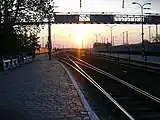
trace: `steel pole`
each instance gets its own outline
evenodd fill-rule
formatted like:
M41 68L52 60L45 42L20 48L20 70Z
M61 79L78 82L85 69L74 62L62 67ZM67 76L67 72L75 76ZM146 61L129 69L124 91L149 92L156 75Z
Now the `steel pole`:
M143 15L143 5L141 8L142 21L142 42L143 44L144 36L144 25L143 22L144 22L143 18L144 20Z
M125 43L125 32L123 32L123 46Z
M98 43L98 38L96 34L96 43Z
M158 35L158 25L156 23L156 38Z
M128 37L128 31L126 31L126 43L129 44L129 37L128 39L129 35Z
M51 26L50 13L48 16L48 50L49 60L51 60L51 51L52 47L51 38Z
M113 47L113 43L112 32L112 27L110 27L111 33L111 43Z
M144 47L144 23L143 10L143 6L141 6L141 11L142 21L141 19L142 23L142 39L141 37L142 41L142 54L144 55L145 48Z
M151 42L151 26L149 26L149 42Z

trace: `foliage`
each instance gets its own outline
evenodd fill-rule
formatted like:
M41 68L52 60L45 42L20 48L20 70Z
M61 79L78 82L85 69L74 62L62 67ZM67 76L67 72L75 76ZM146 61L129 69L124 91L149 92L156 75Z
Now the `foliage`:
M22 53L26 53L31 54L35 53L35 50L38 50L40 47L38 43L39 36L38 38L37 36L33 34L27 35L28 34L22 35L24 34L20 34L17 36L20 42L20 48L19 48Z
M160 34L154 37L153 38L153 42L160 42Z
M53 0L0 0L0 37L1 43L0 52L0 56L6 55L16 55L22 53L32 53L39 47L38 43L38 39L37 35L40 31L39 25L26 25L28 26L20 25L15 25L15 23L18 23L23 21L27 22L32 21L36 22L37 21L41 21L46 19L48 14L49 13L53 13L54 9L53 4L54 6L54 4Z
M48 13L53 13L54 9L54 4L53 0L1 0L0 3L0 19L1 23L3 22L7 23L8 22L13 22L28 21L33 21L44 20L46 17Z
M145 39L143 41L144 44L150 44L151 42L149 40Z
M102 47L104 48L112 46L111 43L108 42L107 44L105 43L94 43L93 48Z

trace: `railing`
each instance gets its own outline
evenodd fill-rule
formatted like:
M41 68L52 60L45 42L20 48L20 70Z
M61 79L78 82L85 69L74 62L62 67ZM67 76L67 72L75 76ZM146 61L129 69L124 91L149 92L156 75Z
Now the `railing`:
M26 64L31 62L33 60L32 56L25 56L27 57L23 57L21 60L16 58L17 59L13 59L3 60L3 68L6 72L6 70L10 70L11 69L19 66L20 65Z
M93 52L92 55L94 55L100 57L100 56L104 58L105 59L116 62L118 62L118 64L125 64L131 66L136 66L148 71L156 72L160 71L160 64L159 62L149 61L148 57L150 57L145 55L143 56L137 55L133 55L129 53L129 54L113 53L112 52L108 53ZM137 56L142 58L144 59L135 58L132 56ZM124 55L126 56L123 56Z

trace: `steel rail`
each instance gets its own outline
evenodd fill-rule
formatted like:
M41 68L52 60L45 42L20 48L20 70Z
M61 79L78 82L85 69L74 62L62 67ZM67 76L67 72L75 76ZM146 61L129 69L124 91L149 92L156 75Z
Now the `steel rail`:
M151 68L157 65L160 65L160 63L156 62L146 61L146 62L143 60L134 59L130 58L132 59L126 58L115 56L111 56L103 54L99 54L103 56L101 57L108 57L116 59L117 58L121 60L125 60L126 61L130 60L132 62L138 63L137 64L142 64L140 65L136 65L138 66L142 66L146 63L147 64L147 68L149 68L153 69ZM134 66L135 64L133 63L133 64ZM122 63L123 63L123 62L122 61Z
M157 97L152 95L149 93L143 90L142 90L139 88L133 85L128 83L121 79L110 74L105 71L98 68L82 60L71 55L71 56L80 61L84 63L84 64L80 64L82 65L89 68L102 74L112 79L117 81L118 82L123 84L140 93L153 100L159 103L160 103L160 98ZM85 63L87 65L84 65ZM78 63L77 61L76 63Z
M93 78L89 76L86 72L85 73L83 69L82 71L82 68L75 62L70 58L67 56L67 58L78 68L75 68L75 67L64 60L61 60L64 62L68 65L73 68L77 71L89 81L99 90L110 100L112 101L110 102L113 102L126 116L131 120L135 120L135 118L133 118L133 116L128 113L114 98L102 88L99 84L95 82ZM64 59L66 59L65 57Z
M129 59L125 58L127 59L123 58L118 57L120 58L111 56L107 55L109 56L101 56L103 60L107 60L111 62L115 62L113 63L128 67L127 65L130 65L130 67L135 68L142 69L146 69L144 70L149 71L155 73L159 73L160 68L158 67L154 67L157 65L159 66L160 64L148 62L144 63L146 62L136 60L130 59L130 62ZM95 58L100 58L96 56L95 56ZM120 59L119 60L119 61L116 60ZM147 64L146 66L144 65Z

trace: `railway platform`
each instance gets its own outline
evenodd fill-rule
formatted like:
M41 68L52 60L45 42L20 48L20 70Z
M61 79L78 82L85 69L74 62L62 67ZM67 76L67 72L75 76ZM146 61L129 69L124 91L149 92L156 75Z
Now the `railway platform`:
M89 111L88 111L73 82L64 68L58 61L54 60L49 61L47 55L40 55L36 56L35 60L31 63L27 65L8 71L0 72L0 120L8 120L12 119L19 120L89 120L91 119Z

